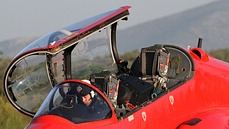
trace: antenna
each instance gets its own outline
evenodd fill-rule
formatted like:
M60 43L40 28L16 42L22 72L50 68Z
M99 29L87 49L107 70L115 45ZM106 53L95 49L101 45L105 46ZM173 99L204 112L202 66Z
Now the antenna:
M198 46L196 47L201 48L202 46L202 40L204 39L200 38L199 38L198 42Z

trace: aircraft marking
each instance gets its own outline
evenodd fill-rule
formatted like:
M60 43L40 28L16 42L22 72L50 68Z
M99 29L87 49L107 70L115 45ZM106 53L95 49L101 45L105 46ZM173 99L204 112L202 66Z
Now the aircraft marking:
M147 118L146 112L142 112L142 117L145 122L146 120L146 116Z
M131 114L128 118L128 120L129 122L133 120L134 120L134 116L132 115Z
M173 105L174 103L174 98L171 94L169 97L170 104Z

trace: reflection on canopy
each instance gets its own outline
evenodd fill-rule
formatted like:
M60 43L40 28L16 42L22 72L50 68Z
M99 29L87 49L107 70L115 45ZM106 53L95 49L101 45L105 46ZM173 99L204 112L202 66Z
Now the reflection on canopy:
M14 70L14 74L12 74L11 81L13 82L10 86L14 95L14 100L15 98L17 104L22 106L21 107L25 109L26 109L31 112L34 112L38 110L39 106L43 101L45 97L45 93L47 96L47 90L51 90L51 88L52 88L50 84L47 76L45 60L44 56L36 55L35 55L24 59L17 63L16 67ZM42 98L41 94L43 94Z

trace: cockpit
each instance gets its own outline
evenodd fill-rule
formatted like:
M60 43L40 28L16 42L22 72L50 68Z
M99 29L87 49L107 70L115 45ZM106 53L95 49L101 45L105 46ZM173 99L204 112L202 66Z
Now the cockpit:
M74 123L78 123L87 122L106 119L111 117L111 109L104 97L100 95L97 91L90 87L90 84L87 82L79 81L75 81L71 80L73 81L69 81L62 83L61 83L54 87L37 112L34 118L44 115L53 115L62 117ZM87 95L88 96L88 100L84 100L84 99ZM89 101L89 103L86 102Z

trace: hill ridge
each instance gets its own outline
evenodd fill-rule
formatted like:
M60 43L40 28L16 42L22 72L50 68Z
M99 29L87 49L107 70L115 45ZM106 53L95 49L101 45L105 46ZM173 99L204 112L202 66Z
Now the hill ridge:
M205 50L209 50L227 47L229 47L228 43L229 37L226 35L229 35L229 1L221 0L222 1L217 1L192 9L187 10L183 12L178 13L158 19L145 22L132 27L127 29L120 30L119 35L118 41L125 45L121 49L122 51L132 49L137 49L143 45L146 46L152 45L155 43L170 43L178 45L185 47L190 46L194 47L197 46L197 42L199 37L203 38L203 47ZM127 42L131 43L133 47L129 48L130 46L124 44L128 43Z
M220 49L221 48L229 47L229 0L221 0L219 1L211 2L211 3L191 9L168 16L138 24L138 25L126 28L127 29L118 30L117 36L118 48L120 51L120 53L137 49L147 46L153 45L157 43L178 45L182 47L188 47L186 46L197 47L198 38L203 38L203 49L206 50ZM26 37L24 38L16 38L11 40L1 41L0 44L1 45L0 49L3 53L3 57L12 57L29 43L38 38L36 37Z

